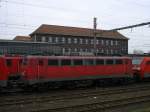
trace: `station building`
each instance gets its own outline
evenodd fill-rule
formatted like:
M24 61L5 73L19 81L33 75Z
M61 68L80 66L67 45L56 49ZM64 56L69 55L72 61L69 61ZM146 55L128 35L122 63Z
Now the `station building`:
M90 55L94 50L94 36L93 29L88 28L70 27L66 26L50 25L43 24L32 33L30 34L32 43L33 42L46 42L52 44L56 44L60 46L61 46L62 55L74 55L72 54ZM128 38L116 31L102 30L98 30L100 29L96 30L96 52L101 55L115 55L117 54L124 55L128 54Z

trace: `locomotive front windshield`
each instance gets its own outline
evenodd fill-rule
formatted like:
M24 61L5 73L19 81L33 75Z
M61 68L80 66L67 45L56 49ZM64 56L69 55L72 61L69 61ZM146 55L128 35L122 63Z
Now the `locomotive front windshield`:
M132 64L135 65L140 65L143 59L143 57L134 57L132 60Z

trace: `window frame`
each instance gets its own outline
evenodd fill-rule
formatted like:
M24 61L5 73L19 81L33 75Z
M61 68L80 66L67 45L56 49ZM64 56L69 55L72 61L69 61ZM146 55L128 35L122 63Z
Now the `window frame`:
M73 64L71 63L71 59L62 59L60 60L61 66L71 66ZM69 61L70 64L63 64L64 62L63 61ZM66 63L66 62L65 62ZM68 63L68 62L67 63Z
M57 59L48 59L47 62L48 62L47 65L50 66L59 66L59 60ZM58 61L54 63L56 64L52 63L54 64L50 64L50 62L51 60L56 61Z
M105 62L106 65L114 65L114 59L106 59ZM111 63L107 61L112 61L112 63Z

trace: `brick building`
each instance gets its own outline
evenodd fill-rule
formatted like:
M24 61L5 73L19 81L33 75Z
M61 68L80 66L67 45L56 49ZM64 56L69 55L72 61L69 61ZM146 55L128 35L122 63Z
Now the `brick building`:
M94 38L93 29L86 28L70 27L66 26L48 25L42 24L44 25L42 25L32 33L30 34L31 38L31 41L36 42L47 42L53 45L54 44L61 46L61 51L63 55L77 54L90 55L92 52L93 54ZM116 55L120 54L121 55L128 54L128 38L119 33L120 32L115 31L101 30L97 30L96 33L96 39L97 37L96 44L96 50L98 54L107 55Z

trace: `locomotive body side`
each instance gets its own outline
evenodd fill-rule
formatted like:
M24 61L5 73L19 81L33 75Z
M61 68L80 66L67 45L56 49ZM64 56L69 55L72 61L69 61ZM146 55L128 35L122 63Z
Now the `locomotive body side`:
M133 77L132 72L132 66L131 59L126 57L80 57L60 56L32 56L27 58L27 63L28 64L24 65L24 70L23 75L24 73L25 79L30 83L28 84L33 84L37 83L53 81L64 81L81 80L96 79L115 78L131 78Z

